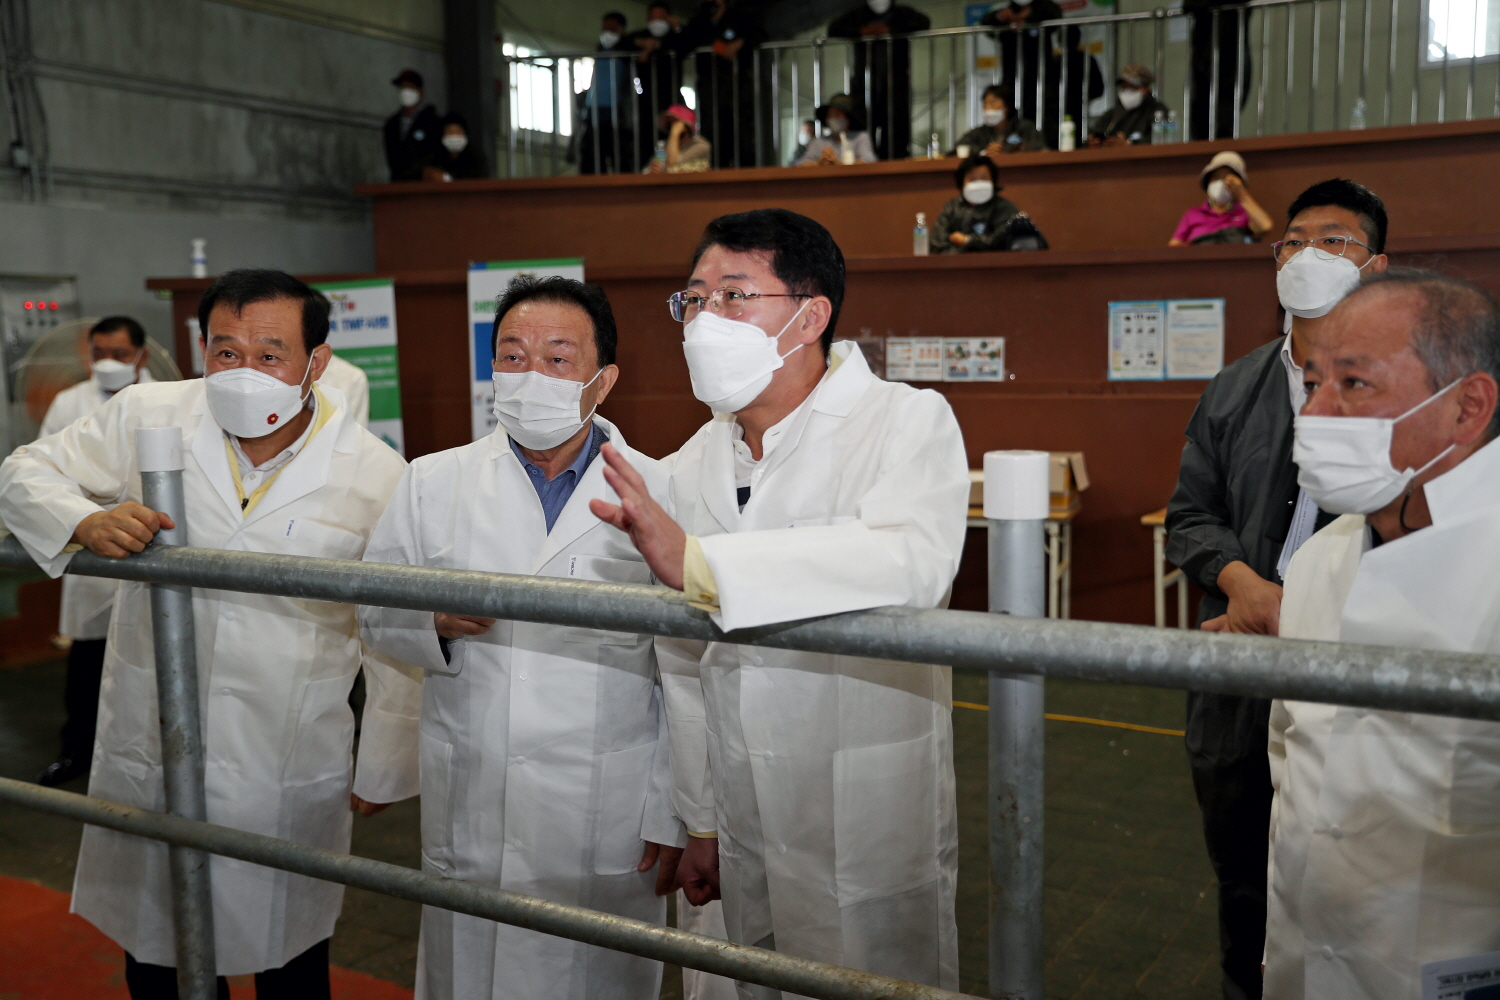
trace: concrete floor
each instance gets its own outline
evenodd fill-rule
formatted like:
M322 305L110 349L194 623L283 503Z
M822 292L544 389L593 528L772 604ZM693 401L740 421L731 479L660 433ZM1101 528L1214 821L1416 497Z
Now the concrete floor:
M1068 722L1047 722L1045 922L1047 998L1139 996L1167 1000L1209 1000L1219 996L1214 881L1204 852L1182 742L1177 737ZM960 706L954 716L961 842L959 902L962 990L988 997L986 906L986 714ZM61 714L62 663L54 662L0 672L0 774L30 779L52 758ZM331 948L334 963L410 987L414 974L418 909L415 905L351 889ZM0 873L68 891L81 827L66 821L0 805ZM1047 685L1047 712L1175 729L1182 725L1182 695L1177 692L1054 681ZM418 807L414 799L355 825L354 854L417 867ZM981 704L986 700L983 676L956 675L955 700ZM661 996L679 1000L680 976L669 968Z

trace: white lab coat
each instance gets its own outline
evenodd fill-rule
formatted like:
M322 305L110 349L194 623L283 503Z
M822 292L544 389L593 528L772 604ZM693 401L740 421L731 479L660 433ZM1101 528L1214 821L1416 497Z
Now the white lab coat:
M97 640L105 638L117 581L100 578L67 575L63 577L59 629L61 635L80 640ZM98 410L110 397L92 377L61 391L52 401L41 425L39 437L45 437L55 433L73 422ZM148 370L139 371L139 383L154 382Z
M136 427L183 428L188 543L198 547L357 560L405 465L397 454L345 417L337 390L321 390L334 415L286 466L250 516L242 515L229 470L224 434L208 412L202 379L128 387L91 417L18 450L0 466L0 517L44 569L57 576L72 557L65 549L78 522L104 505L142 498L133 437ZM347 701L361 662L362 649L353 605L225 591L193 590L199 691L204 721L208 821L346 853L350 844L353 715ZM164 809L149 589L142 583L121 582L107 646L89 795L154 810ZM343 886L216 856L210 863L219 975L236 975L277 968L331 934L342 903ZM91 826L84 829L71 907L144 963L175 966L166 845ZM355 792L370 801L389 802L416 794L416 721L420 673L371 654L365 661L368 690Z
M681 847L687 836L671 811L669 750L650 635L499 620L486 635L452 642L445 662L431 613L361 607L361 623L369 646L426 669L421 728L423 866L430 872L658 923L665 921L665 900L654 895L655 872L637 873L645 839ZM591 462L549 534L535 489L502 428L481 440L413 461L371 540L366 561L638 584L651 582L649 569L624 533L602 522L588 509L591 498L619 501L604 479L602 457ZM655 1000L660 988L661 964L627 954L430 907L423 914L416 996L470 1000ZM665 493L665 472L657 462L629 448L612 424L594 419L660 497Z
M1277 701L1271 715L1270 748L1275 797L1273 810L1265 988L1267 1000L1351 1000L1420 997L1421 964L1500 950L1500 724L1426 715ZM1500 443L1492 443L1425 487L1434 525L1373 549L1363 516L1343 516L1313 537L1290 563L1282 608L1282 636L1462 652L1500 654L1500 574L1495 573L1495 553L1500 550Z
M369 427L369 389L368 378L362 369L333 353L318 384L326 387L331 386L339 390L345 398L345 408L361 427Z
M706 645L660 639L658 646L670 724L678 815L696 832L718 831L726 927L732 941L773 945L782 952L955 989L958 969L954 898L957 849L949 668L719 643ZM943 604L960 560L967 511L968 467L958 424L941 394L875 378L855 345L844 341L833 346L834 367L802 408L785 422L772 450L757 466L745 512L737 511L732 415L716 414L673 459L671 494L673 514L688 533L698 537L717 584L720 626L734 629L886 605L933 607Z

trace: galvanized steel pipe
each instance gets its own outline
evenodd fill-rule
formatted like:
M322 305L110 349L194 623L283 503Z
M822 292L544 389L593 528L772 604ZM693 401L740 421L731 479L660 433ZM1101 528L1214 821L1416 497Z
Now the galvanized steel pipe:
M0 777L0 801L139 836L150 838L475 916L823 1000L975 1000L963 994L720 940L603 912L555 902L257 834L181 818Z

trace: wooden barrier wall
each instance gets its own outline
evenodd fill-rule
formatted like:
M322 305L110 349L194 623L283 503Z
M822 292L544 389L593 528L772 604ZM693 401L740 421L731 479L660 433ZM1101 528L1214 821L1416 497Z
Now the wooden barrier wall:
M1001 384L923 384L947 396L963 428L971 465L978 467L984 451L1007 447L1084 451L1092 482L1076 527L1075 618L1146 623L1151 620L1149 532L1137 523L1139 516L1164 504L1175 481L1184 428L1204 382L1119 383L1106 379L1107 302L1136 299L1223 297L1226 302L1226 357L1231 361L1278 334L1280 324L1270 252L1264 244L1122 251L1087 251L851 260L839 335L1006 336L1009 379ZM681 286L685 264L628 267L588 267L587 275L608 293L619 325L621 381L602 411L640 449L657 457L674 451L709 415L691 396L679 328L667 314L665 298ZM466 285L465 270L394 271L407 456L463 444L470 438ZM1500 235L1463 238L1408 237L1392 241L1397 262L1445 268L1500 290ZM206 280L152 280L151 287L172 289L181 337ZM955 607L984 608L983 573L966 566L955 594Z
M926 212L931 223L944 202L955 194L953 161L912 160L834 168L766 168L668 176L613 176L367 185L358 190L374 198L376 268L385 271L464 267L471 261L583 257L590 268L660 264L684 270L705 223L719 214L775 205L808 214L827 225L848 257L910 255L915 212ZM1396 234L1451 236L1500 232L1500 127L1500 120L1489 120L1197 143L1008 155L1001 174L1005 195L1034 217L1055 251L1164 247L1185 208L1203 202L1198 173L1217 149L1236 149L1247 159L1251 192L1278 221L1297 194L1316 181L1343 175L1367 184L1385 200Z

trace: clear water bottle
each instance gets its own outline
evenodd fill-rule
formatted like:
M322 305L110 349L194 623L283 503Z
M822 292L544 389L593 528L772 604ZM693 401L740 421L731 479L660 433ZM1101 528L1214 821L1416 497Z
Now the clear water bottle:
M1360 96L1355 101L1350 114L1350 128L1357 130L1365 129L1367 122L1367 104L1364 97Z
M206 238L193 238L191 242L191 276L195 278L207 278L206 243Z
M654 159L664 169L666 165L667 156L666 149L666 140L656 140Z
M917 256L924 256L929 254L929 236L925 213L919 211L916 215L916 223L913 233L913 254Z
M1158 145L1165 143L1166 125L1166 120L1162 111L1158 110L1154 114L1151 130L1151 144Z
M1175 143L1179 141L1178 124L1175 110L1169 110L1167 116L1164 132L1164 142L1169 143Z
M1076 147L1076 126L1071 115L1064 115L1060 128L1058 146L1058 151L1073 151Z
M941 143L939 133L933 132L930 137L928 148L928 158L934 160L942 158Z

